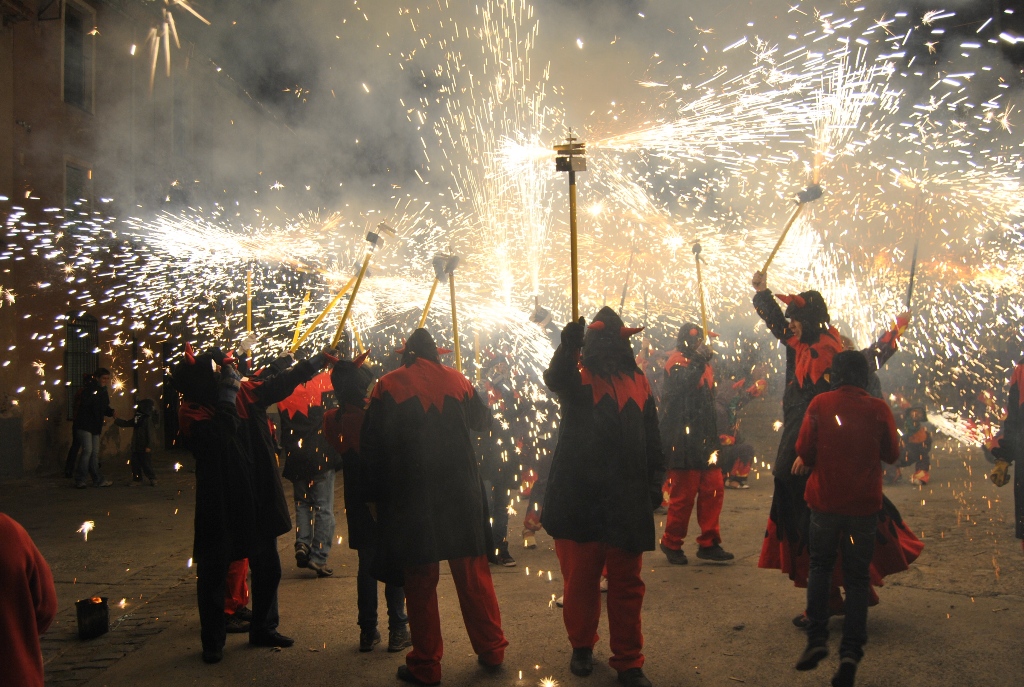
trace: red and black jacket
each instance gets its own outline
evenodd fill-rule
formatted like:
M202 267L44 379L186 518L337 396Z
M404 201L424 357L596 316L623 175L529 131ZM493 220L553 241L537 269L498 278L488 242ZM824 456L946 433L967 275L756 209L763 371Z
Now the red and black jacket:
M668 358L664 367L664 380L660 413L660 432L667 468L682 470L699 470L718 469L717 462L711 463L711 456L718 449L719 443L715 406L713 369L710 362L696 355L690 357L679 351L674 351Z

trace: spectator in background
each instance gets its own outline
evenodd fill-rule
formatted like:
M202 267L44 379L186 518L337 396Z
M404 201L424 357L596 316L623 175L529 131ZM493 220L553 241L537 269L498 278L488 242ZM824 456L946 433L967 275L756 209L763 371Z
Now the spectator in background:
M3 683L23 687L44 687L43 663L39 638L49 627L57 612L57 596L50 568L24 528L5 514L0 513L0 607L0 671Z
M98 368L89 383L82 391L73 428L81 449L77 460L74 478L76 488L83 489L87 487L86 478L91 477L95 487L108 487L112 485L111 481L104 478L100 472L99 460L100 437L106 417L114 417L114 411L110 405L107 387L110 381L111 372L104 368Z
M78 455L81 448L81 444L76 430L79 418L79 412L80 404L84 389L89 385L92 379L92 373L83 374L82 384L83 388L78 390L75 394L72 405L72 442L67 455L64 472L65 478L72 478L75 473L76 464Z
M115 418L115 423L118 427L133 428L131 443L131 457L130 462L133 478L129 485L134 486L136 482L141 482L144 474L149 481L150 485L155 487L157 483L152 461L152 442L150 429L156 423L155 404L152 399L142 399L136 406L134 417L129 420Z

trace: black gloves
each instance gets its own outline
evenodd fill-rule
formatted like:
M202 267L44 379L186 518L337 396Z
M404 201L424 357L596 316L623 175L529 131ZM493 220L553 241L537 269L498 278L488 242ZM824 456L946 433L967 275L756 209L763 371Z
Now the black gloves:
M310 358L310 362L317 370L321 370L329 364L337 363L338 359L338 350L329 347L323 349L321 352Z
M219 387L218 402L234 406L240 387L241 377L235 368L230 365L222 365L218 382Z
M577 322L569 322L563 328L561 334L561 343L562 347L568 350L576 350L582 348L586 329L586 323L585 318L581 317Z

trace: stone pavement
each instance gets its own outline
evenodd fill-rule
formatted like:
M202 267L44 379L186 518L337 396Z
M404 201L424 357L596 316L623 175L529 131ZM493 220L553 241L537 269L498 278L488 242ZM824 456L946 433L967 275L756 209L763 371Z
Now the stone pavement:
M159 486L126 487L128 472L124 464L106 467L116 486L105 489L74 490L60 477L0 481L0 509L25 525L54 570L60 606L59 616L43 640L48 685L158 685L393 685L402 654L358 653L355 605L355 555L347 548L340 479L336 509L342 543L330 554L336 577L317 580L310 571L295 569L290 536L280 538L284 574L280 592L281 630L297 639L296 647L281 651L248 648L244 635L229 635L223 663L211 667L201 663L194 574L188 566L192 537L193 475L170 468L185 456L170 454L157 459ZM924 537L926 551L909 572L890 578L869 618L870 643L858 677L858 685L976 685L980 687L1024 684L1024 665L1017 640L1024 635L1024 557L1012 534L1012 491L996 489L984 479L987 467L979 452L938 440L930 487L899 486L886 490L913 528ZM758 570L756 564L771 496L771 476L764 472L749 491L728 491L722 518L723 545L738 556L735 564L670 566L661 554L646 554L644 624L648 674L656 685L825 685L835 666L832 656L814 673L797 673L791 668L804 642L789 620L804 607L803 593L778 572ZM569 649L559 611L549 604L561 587L552 540L542 533L535 551L514 547L518 568L492 568L509 646L504 671L491 677L477 668L444 565L439 590L446 654L443 663L445 685L504 685L528 687L549 676L562 685L614 685L614 674L607 665L607 620L603 617L594 676L583 680L568 673ZM77 639L74 600L105 595L110 603L111 632L89 642ZM744 425L770 427L777 403L753 408L763 418ZM753 439L772 456L777 436L769 432ZM87 540L77 531L86 519L96 523ZM832 646L836 646L841 623L834 619ZM512 533L518 533L522 514L513 518Z

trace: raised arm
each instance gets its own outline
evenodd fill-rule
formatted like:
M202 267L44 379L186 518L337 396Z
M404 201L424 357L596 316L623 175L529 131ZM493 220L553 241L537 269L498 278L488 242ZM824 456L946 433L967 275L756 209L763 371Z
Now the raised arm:
M752 282L756 292L753 298L753 305L758 315L765 323L769 331L777 338L784 341L792 335L788 329L788 324L781 309L767 285L766 275L759 272L755 272Z
M582 383L579 367L579 358L583 343L585 328L585 320L581 317L579 321L566 324L561 333L561 342L554 354L548 369L544 373L544 381L550 390L561 397L576 397L582 389Z

